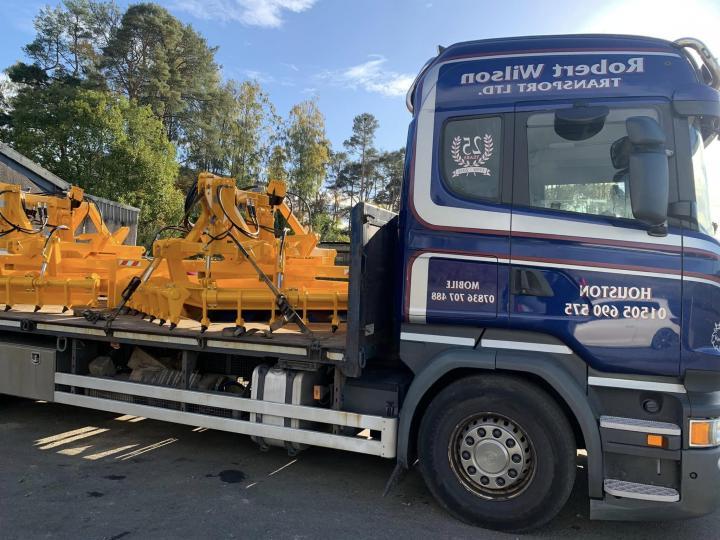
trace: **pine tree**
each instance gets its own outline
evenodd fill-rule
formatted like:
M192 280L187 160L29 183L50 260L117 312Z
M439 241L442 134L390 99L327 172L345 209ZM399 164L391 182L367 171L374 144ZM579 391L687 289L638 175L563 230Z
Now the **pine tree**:
M377 120L371 113L363 113L353 118L352 136L343 143L349 153L355 155L359 168L359 173L356 179L357 185L352 187L358 194L358 198L359 202L363 202L371 198L374 177L377 158L377 151L374 145L376 131L379 125Z

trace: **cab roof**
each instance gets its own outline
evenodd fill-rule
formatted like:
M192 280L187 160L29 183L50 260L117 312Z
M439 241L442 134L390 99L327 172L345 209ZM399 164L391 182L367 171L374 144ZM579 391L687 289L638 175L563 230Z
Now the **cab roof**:
M671 42L663 39L640 36L612 34L573 34L569 35L550 35L495 38L462 42L456 43L445 48L436 58L434 63L456 58L480 56L496 53L512 53L533 52L599 50L642 50L662 52L679 52L679 47Z
M406 101L409 111L415 112L415 93L418 88L437 88L437 98L433 105L434 109L480 107L499 104L508 105L528 100L654 97L671 99L678 86L699 82L698 73L683 47L667 40L640 36L605 34L578 34L497 38L456 43L446 48L441 47L438 55L427 62L409 90Z

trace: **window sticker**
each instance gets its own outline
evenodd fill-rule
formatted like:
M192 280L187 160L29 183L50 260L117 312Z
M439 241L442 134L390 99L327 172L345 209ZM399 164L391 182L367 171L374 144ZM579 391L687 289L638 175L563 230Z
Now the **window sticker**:
M483 118L469 118L449 121L446 125L443 136L442 157L444 180L450 191L459 196L472 199L497 199L499 195L500 163L500 142L502 122L500 117L487 117Z

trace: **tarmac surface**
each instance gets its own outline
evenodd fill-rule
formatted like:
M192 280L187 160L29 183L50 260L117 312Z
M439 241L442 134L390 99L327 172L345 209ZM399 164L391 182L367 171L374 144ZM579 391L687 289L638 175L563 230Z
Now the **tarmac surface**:
M515 538L519 537L468 526L447 515L433 500L417 471L411 471L385 499L381 494L394 466L391 460L313 447L292 458L282 449L260 452L250 437L53 404L0 397L0 539L79 539L262 538L293 539L316 538ZM559 516L547 526L521 538L706 539L719 537L720 513L691 521L656 523L589 522L584 469L581 461L573 497Z

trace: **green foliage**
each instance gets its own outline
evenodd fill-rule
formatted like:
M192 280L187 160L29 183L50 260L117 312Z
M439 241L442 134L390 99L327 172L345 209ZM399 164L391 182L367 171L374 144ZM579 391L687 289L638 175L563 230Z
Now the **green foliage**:
M174 185L177 169L174 147L165 136L163 127L148 107L141 107L122 97L61 82L54 82L46 86L22 88L12 100L12 122L6 133L8 140L17 150L43 165L59 176L86 189L89 193L136 206L141 209L139 239L144 241L151 238L154 228L177 221L181 214L181 195Z
M89 0L66 0L62 6L41 8L33 23L37 33L35 39L24 48L24 52L33 60L33 65L44 72L48 78L61 79L68 76L79 79L92 73L103 48L108 44L108 40L117 26L120 15L118 8L113 2L96 2Z
M399 211L401 190L404 171L405 149L403 148L395 151L385 152L379 155L378 164L378 171L382 186L378 191L375 199L376 203L396 212Z
M370 113L363 113L353 118L352 136L343 143L349 153L354 154L357 158L358 167L355 175L350 178L351 200L357 192L359 203L371 198L374 185L374 178L377 159L377 150L374 145L375 135L379 124L376 118Z
M306 200L314 200L325 178L325 168L329 161L330 145L326 138L324 118L317 105L317 101L309 100L294 106L291 110L289 117L286 139L286 150L289 166L288 177L291 190Z
M287 158L283 146L279 145L274 145L269 156L267 171L267 180L278 180L287 181L287 175L286 166Z
M235 82L229 81L216 92L212 99L203 104L200 119L186 132L187 152L187 163L194 165L197 169L234 177L240 186L253 185L259 181L263 172L263 167L269 156L271 143L280 121L268 96L256 81Z
M218 68L214 60L216 49L208 46L206 40L189 25L184 25L164 8L152 3L132 4L123 15L117 29L113 32L98 64L108 86L114 91L122 94L142 105L149 105L157 117L163 121L169 140L176 142L180 140L184 131L192 126L203 103L213 96L219 82Z
M328 211L331 213L334 223L338 224L341 220L349 211L349 205L344 205L345 194L349 191L352 199L352 181L350 177L350 164L347 153L343 152L332 152L330 158L327 169L327 173L326 192L329 199Z
M312 224L313 231L320 235L323 242L349 242L349 231L339 223L335 222L330 214L326 213L317 212L313 215Z

